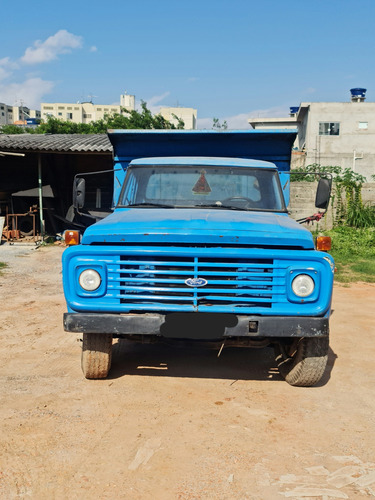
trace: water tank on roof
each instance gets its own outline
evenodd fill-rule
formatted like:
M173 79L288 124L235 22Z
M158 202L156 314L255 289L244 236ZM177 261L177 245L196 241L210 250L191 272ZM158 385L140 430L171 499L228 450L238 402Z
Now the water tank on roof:
M290 115L294 115L294 114L298 113L299 107L299 106L297 107L290 107Z
M350 89L351 94L351 98L352 102L362 102L365 100L366 96L367 89L363 88L354 88Z

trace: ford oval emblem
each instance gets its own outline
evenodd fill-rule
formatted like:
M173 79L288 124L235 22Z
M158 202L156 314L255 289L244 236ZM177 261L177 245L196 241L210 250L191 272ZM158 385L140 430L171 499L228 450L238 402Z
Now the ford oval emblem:
M185 284L190 287L202 287L206 285L207 285L207 280L206 280L202 278L187 278L189 279L185 280Z

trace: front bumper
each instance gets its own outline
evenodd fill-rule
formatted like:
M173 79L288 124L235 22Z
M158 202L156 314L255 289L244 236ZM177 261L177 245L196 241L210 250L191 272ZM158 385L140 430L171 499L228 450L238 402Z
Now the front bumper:
M329 319L325 317L274 316L265 317L261 316L237 315L223 315L231 321L224 321L217 337L325 337L329 335ZM168 314L156 314L152 313L142 314L109 314L87 313L64 313L64 331L79 333L96 333L111 334L115 337L130 335L163 335L163 325L166 325ZM188 313L187 317L181 313L182 324L190 315L191 319L196 313ZM204 333L199 337L205 339ZM208 316L204 314L206 321Z

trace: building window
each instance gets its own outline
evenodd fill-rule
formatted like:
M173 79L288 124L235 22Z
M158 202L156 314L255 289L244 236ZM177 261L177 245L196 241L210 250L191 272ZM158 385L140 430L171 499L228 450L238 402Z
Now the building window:
M68 105L67 110L72 110L72 107L69 107Z
M103 108L99 107L98 106L97 111L102 111L102 109Z
M88 119L92 117L92 115L90 114L85 114L84 113L83 118L88 118Z
M59 111L60 110L64 110L65 108L65 106L58 106Z
M53 110L54 109L53 106L44 106L43 109L46 110Z
M334 135L338 136L340 131L340 123L338 122L320 122L319 125L319 135Z
M73 113L69 113L68 111L67 115L67 119L70 120L74 119L73 118Z
M58 116L62 116L62 112L58 112Z
M81 108L77 107L74 107L74 110L79 110Z
M358 125L358 129L363 130L367 130L368 128L368 122L359 122Z
M2 112L2 116L5 116L5 114L6 113Z

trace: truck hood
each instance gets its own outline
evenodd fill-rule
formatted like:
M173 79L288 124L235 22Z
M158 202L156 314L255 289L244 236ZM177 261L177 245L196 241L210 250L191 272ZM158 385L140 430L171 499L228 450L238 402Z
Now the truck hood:
M114 213L87 229L82 237L82 244L117 244L138 243L147 245L152 244L175 244L248 245L260 247L280 247L314 249L313 239L310 232L291 219L285 214L240 211L217 209L158 209L130 208L128 209L117 209Z

